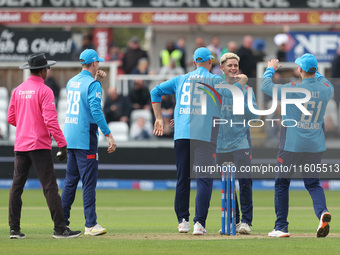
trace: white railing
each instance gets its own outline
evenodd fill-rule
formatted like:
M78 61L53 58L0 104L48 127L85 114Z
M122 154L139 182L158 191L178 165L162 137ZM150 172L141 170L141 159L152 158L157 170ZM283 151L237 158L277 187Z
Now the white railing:
M118 75L117 78L116 82L114 83L118 93L120 93L126 96L128 95L130 88L131 85L132 87L133 81L137 80L150 81L150 83L148 87L150 90L155 86L166 80L168 80L174 77L176 77L172 75Z

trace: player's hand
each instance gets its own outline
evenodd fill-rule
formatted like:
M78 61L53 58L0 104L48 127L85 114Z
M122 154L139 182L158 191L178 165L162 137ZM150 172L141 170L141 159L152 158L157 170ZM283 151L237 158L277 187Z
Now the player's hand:
M111 132L108 136L109 147L108 147L107 151L108 153L112 153L116 150L116 146L117 146L112 134Z
M171 119L170 122L170 126L174 127L174 119Z
M67 157L67 146L65 146L60 148L59 149L59 150L56 155L57 159L60 161L64 161Z
M248 81L248 77L244 74L239 74L237 75L236 75L233 77L237 80L235 81L241 84L242 88L242 90Z
M163 119L156 119L154 126L154 129L153 134L157 136L162 136L164 131L164 124Z
M279 60L277 59L272 59L268 61L268 68L272 67L276 70L275 71L281 67L283 66L281 65L279 65Z
M96 80L100 81L106 77L106 73L102 70L99 70L96 72L95 79Z

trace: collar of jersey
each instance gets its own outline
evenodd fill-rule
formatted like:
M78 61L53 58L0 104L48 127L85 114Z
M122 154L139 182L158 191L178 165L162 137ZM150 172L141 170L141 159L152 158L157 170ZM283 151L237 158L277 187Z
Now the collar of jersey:
M89 71L85 70L82 70L81 73L85 75L88 75L92 77L92 75Z
M198 69L197 70L203 71L201 70L209 71L204 67L200 66L196 68Z
M312 78L304 78L302 81L302 82L309 81L307 82L314 81L317 79L315 77L310 77Z

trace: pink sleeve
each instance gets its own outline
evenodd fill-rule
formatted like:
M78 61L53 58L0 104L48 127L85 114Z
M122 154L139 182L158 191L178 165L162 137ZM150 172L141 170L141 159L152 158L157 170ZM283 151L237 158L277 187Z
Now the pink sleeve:
M52 90L46 86L46 90L44 90L42 97L41 108L42 114L44 121L45 125L56 141L58 145L58 147L63 147L67 145L65 138L59 126L59 124L57 118L57 112L55 107L54 96Z
M10 124L14 126L16 126L16 122L15 107L14 102L15 104L15 92L13 92L8 108L7 118L7 122Z

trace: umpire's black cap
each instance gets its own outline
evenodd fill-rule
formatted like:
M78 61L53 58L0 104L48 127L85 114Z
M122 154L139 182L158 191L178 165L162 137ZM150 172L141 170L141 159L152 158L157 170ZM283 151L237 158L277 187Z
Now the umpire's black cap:
M28 56L28 63L25 64L20 66L19 68L22 69L35 69L48 68L49 70L50 66L57 64L56 63L56 61L51 60L47 60L44 53L37 53Z

